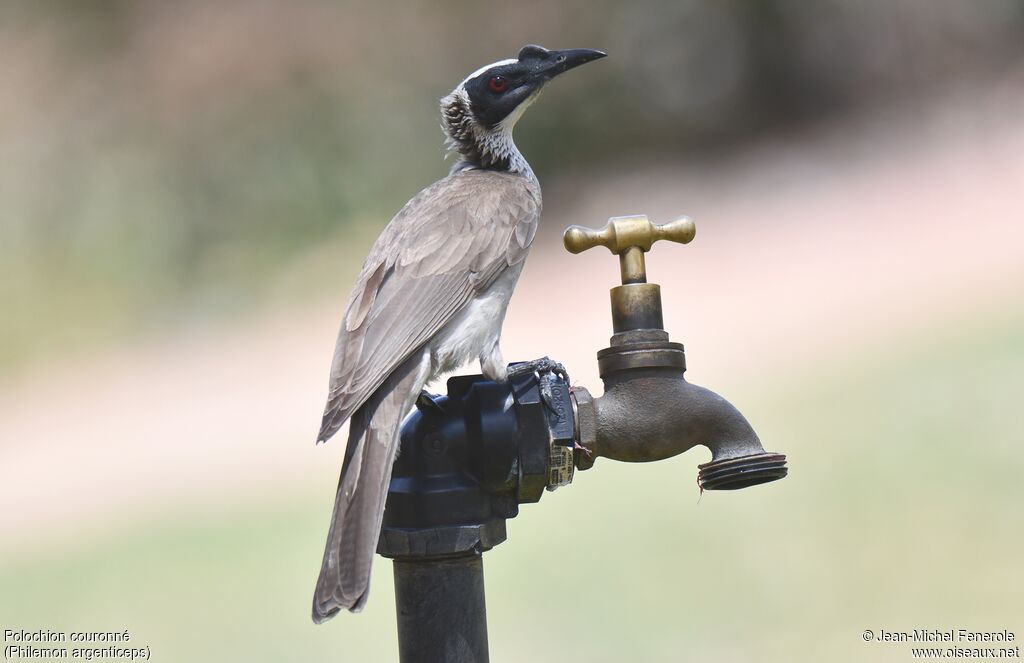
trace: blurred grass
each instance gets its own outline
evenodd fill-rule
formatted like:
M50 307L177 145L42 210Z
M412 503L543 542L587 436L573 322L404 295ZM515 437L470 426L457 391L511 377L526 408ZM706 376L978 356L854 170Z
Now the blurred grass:
M723 390L752 421L769 449L789 453L792 474L785 481L734 493L707 493L698 501L694 466L709 456L704 449L653 465L626 465L605 461L509 523L509 541L486 555L491 647L495 661L794 661L901 661L910 658L908 645L861 642L862 630L932 628L1024 631L1024 619L1014 609L1024 591L1018 560L1024 537L1018 521L1024 490L1018 475L1024 461L1024 417L1019 406L1024 368L1024 311L1011 311L968 328L951 329L874 356L854 358L778 390L768 380ZM255 495L246 509L216 507L112 527L82 541L68 541L5 560L0 571L0 622L5 628L128 629L162 661L395 660L396 654L390 564L379 559L368 612L314 628L307 612L333 486L283 495Z

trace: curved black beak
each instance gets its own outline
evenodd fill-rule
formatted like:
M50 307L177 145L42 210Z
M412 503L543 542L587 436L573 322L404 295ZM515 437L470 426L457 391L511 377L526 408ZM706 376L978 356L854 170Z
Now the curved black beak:
M597 50L586 49L548 50L540 46L528 45L521 50L518 56L519 62L530 67L529 77L546 81L569 70L589 62L605 57L606 53Z

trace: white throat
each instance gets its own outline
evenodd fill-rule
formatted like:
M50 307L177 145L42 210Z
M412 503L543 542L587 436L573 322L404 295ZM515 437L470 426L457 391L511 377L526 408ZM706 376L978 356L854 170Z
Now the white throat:
M527 98L499 123L491 129L482 128L474 119L470 110L470 101L464 87L461 85L441 101L443 119L442 126L446 134L449 151L457 154L459 159L451 168L452 173L470 169L499 167L503 170L519 173L536 180L533 170L515 144L513 137L513 129L525 111L539 96L539 90Z

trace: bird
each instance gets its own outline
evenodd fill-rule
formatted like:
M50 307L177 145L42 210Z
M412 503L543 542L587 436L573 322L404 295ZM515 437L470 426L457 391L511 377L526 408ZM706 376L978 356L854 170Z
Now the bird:
M400 444L400 426L427 384L477 358L484 377L501 383L518 373L561 369L547 357L507 367L498 344L506 309L536 233L542 205L539 180L513 141L513 128L547 83L566 71L606 56L594 49L551 50L528 44L516 56L478 68L440 100L442 124L448 150L456 158L447 176L417 193L389 222L371 248L353 288L342 319L331 366L327 401L316 442L326 442L349 420L349 433L323 559L313 598L313 622L322 623L344 609L358 613L365 605L392 469Z

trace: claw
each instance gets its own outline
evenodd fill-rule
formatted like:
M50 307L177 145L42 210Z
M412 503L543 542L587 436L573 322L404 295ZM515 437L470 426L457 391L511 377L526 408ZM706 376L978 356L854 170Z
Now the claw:
M568 374L563 365L547 357L543 357L535 360L517 363L512 365L508 368L508 376L513 377L533 373L535 374L552 373L567 381L568 381Z
M551 389L550 380L542 378L540 381L540 391L541 399L549 412L556 413L557 411L554 405L554 396Z
M554 405L554 397L551 391L550 380L544 379L545 374L554 375L568 383L569 379L568 373L562 364L545 356L535 360L517 363L509 366L508 371L508 377L515 377L527 374L539 374L541 378L539 384L542 402L553 413L557 411Z

